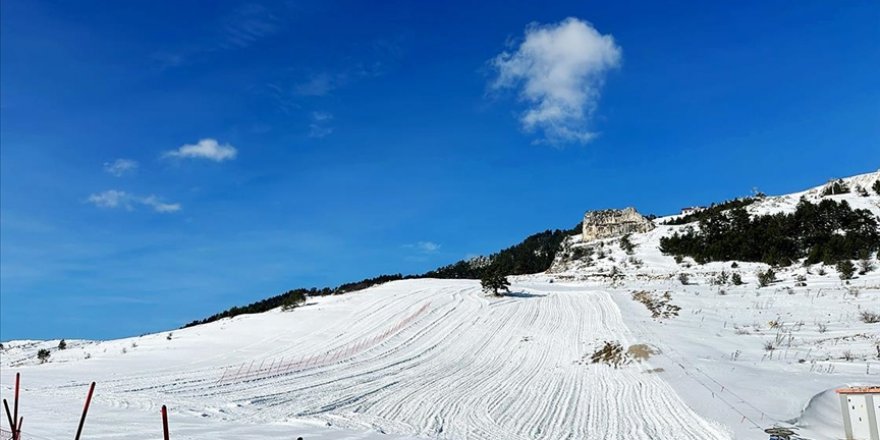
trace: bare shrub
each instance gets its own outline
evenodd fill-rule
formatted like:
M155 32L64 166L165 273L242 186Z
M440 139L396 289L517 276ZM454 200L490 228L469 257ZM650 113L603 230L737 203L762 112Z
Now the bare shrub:
M863 322L871 324L876 323L880 323L880 313L876 313L867 311L862 311L860 317Z
M689 275L686 273L680 273L678 276L678 280L680 281L682 285L688 285L689 283Z
M681 308L678 306L671 303L671 296L669 292L665 292L662 296L657 297L646 291L634 291L632 294L632 298L636 301L641 303L646 306L651 313L654 319L672 318L678 315Z
M591 363L603 363L617 368L630 362L627 357L621 344L615 341L605 341L604 345L595 351L591 356Z

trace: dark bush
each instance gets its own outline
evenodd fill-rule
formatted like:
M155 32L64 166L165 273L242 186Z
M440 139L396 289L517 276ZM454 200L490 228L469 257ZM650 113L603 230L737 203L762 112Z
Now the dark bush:
M759 271L757 274L758 283L760 287L765 287L771 284L776 281L775 273L772 268L769 268L765 271Z

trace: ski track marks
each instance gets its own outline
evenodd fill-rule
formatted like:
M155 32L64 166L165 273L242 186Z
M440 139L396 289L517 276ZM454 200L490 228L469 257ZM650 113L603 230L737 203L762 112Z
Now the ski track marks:
M513 286L520 295L492 298L480 291L478 282L454 280L413 280L390 283L346 296L317 299L315 303L289 313L275 312L219 322L175 332L175 337L196 341L192 333L223 332L220 341L205 349L192 344L167 363L152 363L98 378L98 402L112 408L158 411L163 402L194 416L265 424L300 418L315 419L346 429L365 429L442 439L604 439L649 440L726 439L731 437L723 428L696 415L661 378L647 372L648 364L635 364L619 369L582 362L605 339L636 344L617 307L606 292L536 283ZM31 391L73 396L83 395L85 381ZM260 364L259 373L247 377L233 373ZM308 365L300 360L322 356L324 361ZM239 333L250 324L265 330ZM78 361L56 366L63 371Z

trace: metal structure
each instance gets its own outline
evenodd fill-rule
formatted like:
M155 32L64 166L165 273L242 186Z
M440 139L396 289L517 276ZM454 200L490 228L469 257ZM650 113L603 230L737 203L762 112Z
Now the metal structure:
M875 386L855 387L836 389L840 399L846 440L880 440L880 428L878 428L878 420L880 420L880 387Z

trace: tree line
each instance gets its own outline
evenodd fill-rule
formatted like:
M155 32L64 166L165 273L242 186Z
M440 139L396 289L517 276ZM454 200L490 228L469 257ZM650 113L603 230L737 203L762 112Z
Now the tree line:
M817 205L801 198L795 212L750 216L745 207L736 207L727 211L717 211L700 219L698 228L688 227L682 232L660 239L661 251L670 255L691 257L698 263L735 260L766 263L773 265L786 266L803 258L806 264L824 263L835 264L840 261L867 258L880 249L880 231L877 220L871 212L863 209L852 209L846 201L821 200Z
M391 281L420 278L463 279L481 279L487 274L517 275L542 272L549 269L564 238L580 232L580 223L570 230L547 230L530 236L518 244L492 254L485 258L464 260L418 275L404 275L400 274L384 275L339 285L335 287L314 288L298 288L243 306L236 306L203 319L190 322L183 328L209 323L221 319L246 314L265 312L280 307L287 310L297 307L305 302L306 297L337 295L360 290Z

